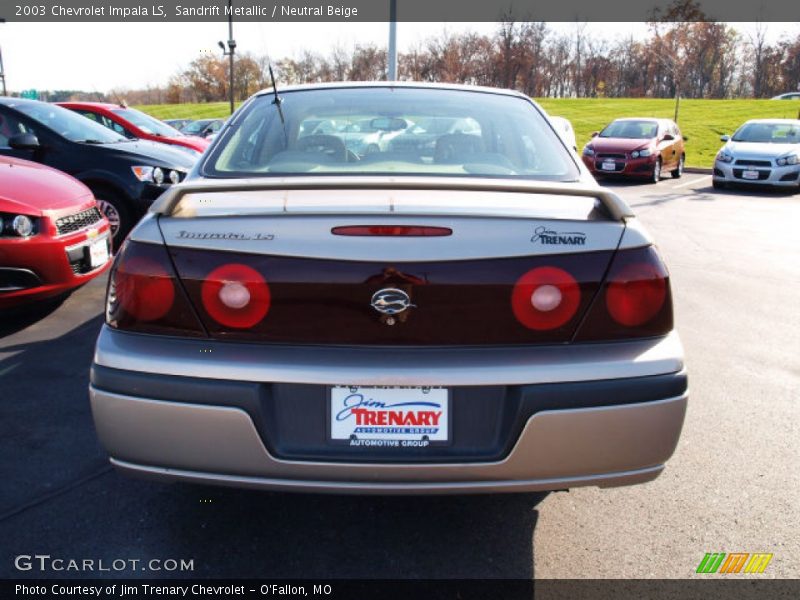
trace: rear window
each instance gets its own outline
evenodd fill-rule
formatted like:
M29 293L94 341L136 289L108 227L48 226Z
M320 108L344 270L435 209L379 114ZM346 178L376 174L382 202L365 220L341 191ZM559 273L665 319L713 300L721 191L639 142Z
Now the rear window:
M455 90L379 87L302 90L280 93L282 120L272 94L263 95L250 102L206 162L204 168L205 175L222 177L349 174L354 175L432 175L471 177L507 177L569 181L578 178L578 169L567 150L540 112L526 99L498 94Z

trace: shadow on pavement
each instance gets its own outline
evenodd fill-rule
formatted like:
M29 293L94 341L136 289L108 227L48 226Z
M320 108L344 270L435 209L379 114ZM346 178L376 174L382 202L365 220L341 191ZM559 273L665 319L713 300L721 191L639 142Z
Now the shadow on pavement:
M0 339L18 332L46 318L60 307L68 297L69 293L55 298L8 309L0 309Z
M0 555L0 577L36 577L42 574L12 572L13 553L36 546L55 556L104 558L108 563L116 558L148 560L172 558L194 561L191 572L143 572L140 567L113 573L114 577L323 578L533 578L533 537L538 517L537 506L547 494L503 494L476 496L392 497L283 494L179 484L169 485L131 479L113 472L97 478L49 503L29 510L0 525L0 532L12 552L8 560ZM92 578L92 573L62 573L73 578ZM50 522L42 532L43 519Z
M2 348L3 352L14 353L0 361L0 469L4 482L0 489L0 515L47 495L105 465L105 459L94 434L88 399L88 381L95 340L102 322L102 316L97 316L59 337Z

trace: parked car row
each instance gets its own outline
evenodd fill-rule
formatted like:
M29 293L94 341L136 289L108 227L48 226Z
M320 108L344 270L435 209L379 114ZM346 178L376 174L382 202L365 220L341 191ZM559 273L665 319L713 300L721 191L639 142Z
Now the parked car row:
M585 145L582 154L583 162L596 178L617 177L639 178L657 183L667 171L674 179L682 176L685 163L685 138L675 122L664 119L640 118L622 118L614 121L601 131L592 134L592 140ZM719 189L730 185L751 184L794 189L800 189L800 119L755 119L746 122L732 135L722 135L721 140L725 144L715 158L712 181L713 187ZM565 131L563 121L554 121Z
M186 135L145 114L125 106L96 103L63 103L59 105L15 98L0 98L0 309L60 295L102 273L108 266L112 249L119 246L129 231L157 197L170 186L183 180L210 141Z

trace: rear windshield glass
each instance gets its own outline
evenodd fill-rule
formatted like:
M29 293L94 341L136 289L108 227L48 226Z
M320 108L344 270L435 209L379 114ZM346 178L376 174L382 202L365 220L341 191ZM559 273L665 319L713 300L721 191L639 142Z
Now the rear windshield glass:
M794 124L774 123L747 123L736 132L733 137L733 141L744 142L786 144L800 144L800 128Z
M134 109L116 109L113 112L134 125L146 133L153 135L168 137L180 136L181 133L167 124Z
M281 94L282 120L272 94L261 95L248 105L205 164L205 174L219 177L352 174L359 175L440 175L470 177L496 176L567 181L577 179L578 170L568 151L541 114L531 103L517 97L469 91L409 88L341 88L335 89L301 90Z
M604 138L650 139L657 137L658 127L657 122L644 120L628 120L624 121L616 121L607 126L598 136Z

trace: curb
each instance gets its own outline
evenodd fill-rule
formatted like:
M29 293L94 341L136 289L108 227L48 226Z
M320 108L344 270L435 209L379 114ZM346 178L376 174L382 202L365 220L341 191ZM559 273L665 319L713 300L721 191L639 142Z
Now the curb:
M684 166L684 172L686 173L701 174L711 175L713 172L712 168L700 167L694 167Z

